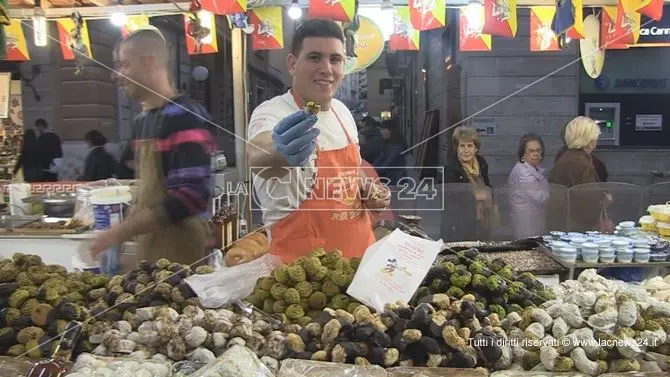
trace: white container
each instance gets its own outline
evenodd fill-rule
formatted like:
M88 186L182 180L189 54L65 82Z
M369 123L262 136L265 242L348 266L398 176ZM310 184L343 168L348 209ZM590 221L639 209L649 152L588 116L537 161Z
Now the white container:
M565 232L559 231L550 231L550 235L555 239L558 240L562 239L560 238L565 235Z
M600 263L614 263L614 262L616 258L615 254L609 254L605 255L601 254L600 253L599 258Z
M650 253L648 250L644 252L638 252L639 249L636 249L634 253L634 261L637 263L645 263L649 262L650 258Z
M599 247L598 244L594 243L587 242L582 244L581 247L582 254L586 253L590 253L593 254L593 253L597 254L598 252Z
M624 263L630 263L633 261L634 253L632 249L628 249L625 251L617 251L616 258L617 262Z
M649 241L646 239L634 239L632 242L633 247L636 248L649 248L650 246Z
M559 255L561 259L567 262L571 263L575 263L577 258L577 249L574 247L566 247L562 248Z
M623 221L625 222L621 222L618 224L621 228L625 230L634 228L635 226L635 222L633 221Z
M582 252L582 260L586 263L598 263L599 259L599 255L596 251L596 253L586 253Z
M619 239L612 241L612 245L617 251L620 250L626 250L629 246L629 242L621 239Z
M603 248L604 247L609 247L611 244L611 240L603 238L596 239L593 243L597 244L599 249Z
M93 208L95 227L96 230L104 230L108 229L114 225L120 223L123 219L123 214L125 207L129 206L132 200L132 196L129 186L111 186L92 190L90 196L90 202Z
M603 247L599 249L599 254L602 255L615 255L615 249L609 246L605 247Z

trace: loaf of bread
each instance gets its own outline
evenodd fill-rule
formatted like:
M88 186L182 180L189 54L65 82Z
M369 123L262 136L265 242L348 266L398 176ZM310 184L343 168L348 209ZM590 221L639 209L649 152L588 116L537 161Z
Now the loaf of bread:
M233 247L228 250L224 258L227 266L234 266L252 261L266 254L269 249L269 242L266 235L261 232L254 232L237 241L233 245Z

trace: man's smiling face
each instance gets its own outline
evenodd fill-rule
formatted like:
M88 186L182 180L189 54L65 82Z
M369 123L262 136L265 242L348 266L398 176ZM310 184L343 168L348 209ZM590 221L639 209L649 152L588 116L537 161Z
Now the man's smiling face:
M293 87L297 94L305 101L313 101L323 106L328 106L339 86L344 75L345 56L344 51L344 45L338 38L308 37L303 40L302 48L297 56L290 54L287 59L289 71L293 77Z

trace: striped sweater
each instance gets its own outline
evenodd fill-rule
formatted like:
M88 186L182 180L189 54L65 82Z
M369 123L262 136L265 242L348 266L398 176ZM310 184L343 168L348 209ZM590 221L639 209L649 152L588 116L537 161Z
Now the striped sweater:
M211 177L211 156L215 148L214 133L211 123L210 116L202 105L184 96L178 96L164 106L143 112L137 116L134 122L135 143L134 150L139 142L151 140L161 154L167 194L162 204L169 218L174 224L188 217L202 215L207 209L210 197Z

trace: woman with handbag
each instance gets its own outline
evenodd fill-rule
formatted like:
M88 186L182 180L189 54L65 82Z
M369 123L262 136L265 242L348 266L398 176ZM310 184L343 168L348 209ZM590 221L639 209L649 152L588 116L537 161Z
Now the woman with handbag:
M548 178L550 183L562 185L568 188L584 184L599 182L598 175L592 159L592 153L596 147L600 132L600 128L593 119L582 116L578 116L568 123L565 129L565 142L567 149L558 160L552 169ZM608 233L612 231L612 223L608 220L606 210L613 199L610 193L597 191L592 194L585 195L581 198L575 198L576 203L571 203L570 220L571 226L570 230L579 231L597 230Z

